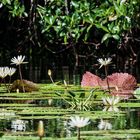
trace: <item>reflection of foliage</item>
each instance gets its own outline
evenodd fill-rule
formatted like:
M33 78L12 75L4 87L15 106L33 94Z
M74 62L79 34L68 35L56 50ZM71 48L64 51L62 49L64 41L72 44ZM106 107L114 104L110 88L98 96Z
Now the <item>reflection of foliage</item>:
M104 97L102 98L103 102L104 105L107 106L114 106L119 103L119 101L122 99L118 96L112 96L110 97Z
M103 110L104 111L119 112L119 108L115 106L105 106Z
M116 129L125 129L127 125L126 122L127 124L126 119L124 116L120 116L116 118L115 119L115 120L113 124L113 128Z
M103 120L101 119L98 125L99 130L108 130L112 129L112 124L108 121L110 120Z

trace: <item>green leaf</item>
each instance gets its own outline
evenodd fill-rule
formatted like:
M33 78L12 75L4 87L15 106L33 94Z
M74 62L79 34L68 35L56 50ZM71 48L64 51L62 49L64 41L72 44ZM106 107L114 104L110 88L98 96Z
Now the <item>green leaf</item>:
M102 43L107 40L107 39L112 37L112 35L108 33L106 33L103 37L101 41L101 43Z
M138 99L140 99L140 88L137 88L134 92L134 96Z
M113 38L117 40L121 39L120 38L120 36L116 34L117 35L112 35Z
M97 23L94 25L98 28L100 28L107 32L109 32L109 30L104 26L98 23Z
M118 15L123 15L123 14L120 7L119 8L119 4L118 6L115 2L113 2L115 9Z
M53 24L55 20L55 16L53 16L47 17L46 15L45 20L48 24L53 25Z
M78 2L74 1L71 1L71 4L76 8L80 7L79 6Z
M67 44L67 36L65 34L64 39L64 43Z

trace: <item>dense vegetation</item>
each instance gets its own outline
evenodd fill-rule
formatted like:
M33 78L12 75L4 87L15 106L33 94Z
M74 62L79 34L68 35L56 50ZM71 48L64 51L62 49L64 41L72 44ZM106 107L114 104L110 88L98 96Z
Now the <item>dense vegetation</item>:
M0 5L0 64L5 66L6 60L9 64L9 59L5 60L5 57L10 59L13 55L22 54L28 56L30 62L32 62L33 68L38 67L43 67L47 65L46 69L50 68L52 69L57 66L71 66L72 72L76 72L77 66L82 66L83 71L88 69L89 70L94 71L97 58L100 57L105 57L109 56L113 57L113 62L115 65L115 71L123 71L125 69L132 73L136 74L138 70L136 69L133 71L130 66L138 67L139 57L139 45L140 39L138 35L140 29L139 25L140 21L140 13L139 15L140 5L139 0L116 0L118 1L110 0L95 1L91 0L82 0L78 1L74 0L37 0L33 1L33 0L28 1L22 0L1 0Z

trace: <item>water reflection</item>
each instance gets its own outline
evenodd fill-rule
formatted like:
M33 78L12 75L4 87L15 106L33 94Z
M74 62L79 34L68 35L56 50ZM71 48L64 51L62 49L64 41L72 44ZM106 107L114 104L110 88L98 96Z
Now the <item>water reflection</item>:
M114 131L119 129L123 131L125 129L135 129L139 128L139 123L138 114L140 113L130 110L131 111L127 110L125 110L129 112L126 115L127 116L120 116L113 118L108 119L106 118L99 120L93 120L91 124L92 125L90 125L84 129L81 130L84 131L93 131L98 129L99 130L111 130L113 129ZM55 137L59 138L61 137L65 137L70 138L68 137L76 136L76 129L72 129L68 126L67 121L67 119L62 119L61 117L57 119L49 119L43 120L44 124L45 132L45 137ZM27 121L18 119L16 120L12 120L10 124L10 121L4 120L2 121L7 122L3 128L5 128L9 125L8 124L12 125L8 128L11 128L12 132L22 131L22 132L26 131L27 133L30 129L30 131L35 132L37 131L38 120L31 120ZM3 124L5 123L0 123Z
M68 121L64 120L63 125L64 123L64 129L66 134L64 135L67 137L71 137L72 135L72 133L69 126L68 125Z
M101 119L97 127L98 127L99 130L111 130L112 128L112 124L107 120L105 120Z
M11 124L11 128L13 132L21 131L25 131L26 129L26 125L27 121L16 119L18 120L12 120Z
M10 117L15 116L15 112L9 111L5 109L0 109L0 116L4 117L8 117L9 116Z
M103 112L104 111L117 112L119 112L119 108L116 106L106 106L103 108Z
M135 129L139 129L140 127L140 111L139 109L129 108L119 108L121 109L121 114L123 111L123 115L119 115L120 113L120 111L118 114L119 109L115 106L105 106L103 110L106 111L115 111L113 112L104 112L104 114L116 114L119 116L114 116L113 118L106 116L101 116L102 119L101 120L95 119L93 117L91 125L81 130L84 131L93 131L98 129L99 130L109 130L113 129L114 133L118 131L115 130L119 130L123 132L123 130ZM56 138L65 137L71 137L76 136L76 129L72 129L68 126L67 122L67 118L68 118L70 114L69 113L67 117L67 114L65 120L63 115L62 117L60 114L60 118L50 119L43 119L45 132L45 137L58 137ZM11 119L4 119L0 120L0 130L10 132L12 129L12 131L14 135L18 135L14 133L14 132L21 131L24 136L24 131L29 132L36 132L39 119L28 119L28 121L27 122L24 118L23 120L18 119L14 120L10 118ZM11 112L10 109L9 112ZM3 113L1 112L0 112L1 114ZM50 114L49 114L50 116L52 115ZM6 113L9 111L5 112ZM118 113L113 113L116 112ZM11 114L6 114L9 115Z

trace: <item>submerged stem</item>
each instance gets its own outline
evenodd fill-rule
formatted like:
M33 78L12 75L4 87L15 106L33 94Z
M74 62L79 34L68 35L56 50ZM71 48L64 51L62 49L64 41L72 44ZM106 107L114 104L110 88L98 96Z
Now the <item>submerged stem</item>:
M10 75L8 87L8 92L10 92L10 87L11 81L11 77Z
M3 81L6 88L8 92L10 92L8 86L7 86L4 78L3 77Z

